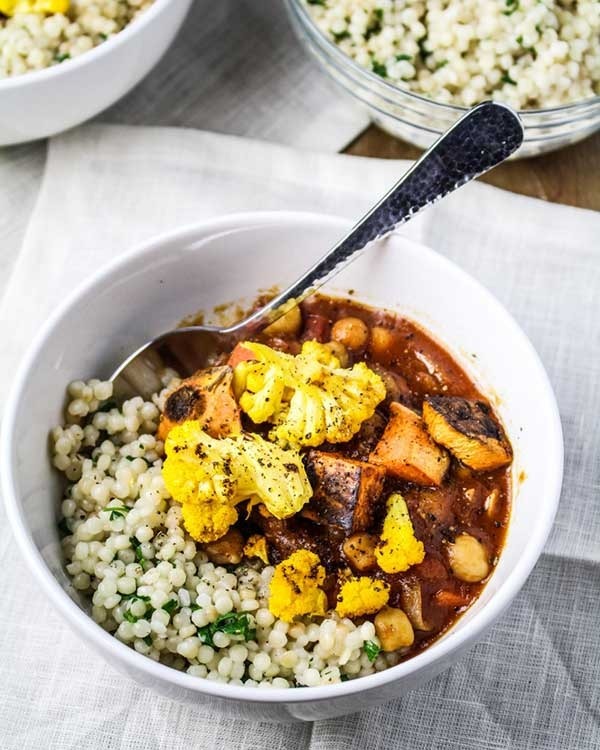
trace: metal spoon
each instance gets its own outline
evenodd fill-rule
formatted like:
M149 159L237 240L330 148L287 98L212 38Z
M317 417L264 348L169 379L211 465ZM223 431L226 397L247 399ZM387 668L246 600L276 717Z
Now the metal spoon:
M163 334L146 343L125 360L112 376L115 396L121 398L136 394L148 397L162 387L160 374L167 364L174 365L181 376L187 376L206 365L208 357L218 351L227 351L238 341L258 333L329 280L362 252L369 243L388 234L420 211L507 159L523 142L523 127L517 114L507 106L493 102L485 102L470 110L433 144L429 150L408 170L383 198L320 260L292 285L247 318L229 327L195 326L178 328Z

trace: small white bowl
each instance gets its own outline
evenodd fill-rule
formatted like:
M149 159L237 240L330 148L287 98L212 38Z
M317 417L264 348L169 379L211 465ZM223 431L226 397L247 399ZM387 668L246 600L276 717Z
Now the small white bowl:
M111 105L133 88L155 66L171 43L183 22L193 0L155 0L152 6L119 33L91 50L73 59L51 67L17 76L0 80L0 146L10 145L47 137L71 128L94 116Z
M288 283L313 262L349 228L346 220L314 214L268 212L227 216L154 239L95 274L47 321L17 374L4 417L0 465L8 517L27 564L49 598L76 632L111 663L139 682L180 700L210 703L234 717L277 720L320 719L360 710L403 694L447 668L489 628L516 595L538 559L553 522L561 489L563 454L561 426L555 399L545 372L531 344L508 313L487 290L452 263L431 250L396 235L371 247L328 287L334 294L353 288L357 299L401 312L420 322L452 351L495 402L515 450L513 511L504 551L482 595L454 627L423 653L384 672L330 686L269 690L217 684L158 664L124 645L93 622L87 604L72 588L62 566L58 530L59 480L49 463L47 443L49 429L60 422L66 384L75 378L106 377L125 356L150 337L170 328L185 316L200 309L208 310L225 301L254 298L258 290ZM537 647L532 643L523 643L524 649Z

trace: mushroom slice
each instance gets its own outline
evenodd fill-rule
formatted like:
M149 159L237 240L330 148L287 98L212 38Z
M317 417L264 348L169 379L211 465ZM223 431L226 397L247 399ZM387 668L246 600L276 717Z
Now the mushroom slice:
M434 440L445 447L467 466L475 471L488 471L508 465L512 459L512 451L500 424L496 420L488 404L459 397L430 396L425 399L423 407L423 417L429 433Z

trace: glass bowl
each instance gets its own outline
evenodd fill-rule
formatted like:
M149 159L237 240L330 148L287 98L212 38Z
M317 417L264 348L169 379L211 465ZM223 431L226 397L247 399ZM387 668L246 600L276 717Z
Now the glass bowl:
M392 135L422 148L427 148L466 111L466 107L441 103L400 88L359 65L327 38L316 25L301 0L285 0L288 13L297 36L331 78L366 108L373 122ZM531 157L556 150L580 141L600 129L600 95L577 102L553 108L519 111L525 130L524 143L516 154L517 158Z

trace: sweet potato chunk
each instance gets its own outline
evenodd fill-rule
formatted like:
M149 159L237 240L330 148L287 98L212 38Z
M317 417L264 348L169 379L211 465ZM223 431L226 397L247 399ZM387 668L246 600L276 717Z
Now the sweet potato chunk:
M510 464L512 457L510 446L501 427L495 419L489 406L481 401L472 401L459 397L431 396L425 399L423 410L423 418L430 434L436 442L444 446L469 468L478 471L488 471Z
M218 438L241 432L240 411L232 392L233 369L228 366L219 366L200 371L184 381L167 397L158 430L158 439L165 440L170 430L176 425L191 419L201 421L204 429L213 437Z
M401 404L393 402L390 406L391 418L379 442L370 456L370 462L385 467L388 473L400 479L423 485L440 485L449 466L449 457L446 451L435 444L428 433L422 419L414 412Z
M311 450L308 454L306 462L307 473L313 489L313 497L301 513L316 523L341 527L348 533L352 533L366 530L372 525L375 512L378 507L386 471L365 462L349 459L339 455L315 450Z

